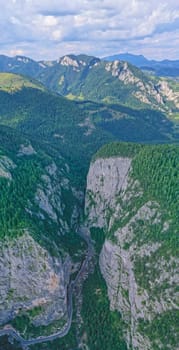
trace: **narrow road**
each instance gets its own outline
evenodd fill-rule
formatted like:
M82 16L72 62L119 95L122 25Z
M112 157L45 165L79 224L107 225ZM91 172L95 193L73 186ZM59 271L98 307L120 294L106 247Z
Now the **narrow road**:
M71 327L73 312L73 305L72 301L73 293L74 289L83 273L84 273L89 263L93 256L94 252L93 244L90 237L88 233L88 229L86 228L80 228L79 233L80 237L86 241L88 247L86 256L76 277L75 280L71 281L68 287L67 294L67 300L68 304L67 307L68 317L68 321L61 331L60 329L60 331L47 336L40 336L36 338L25 340L19 333L19 332L12 328L5 328L1 330L0 331L0 337L5 336L7 336L16 340L21 344L22 348L22 349L27 350L28 346L36 344L55 340L55 339L65 337L63 336L67 335Z

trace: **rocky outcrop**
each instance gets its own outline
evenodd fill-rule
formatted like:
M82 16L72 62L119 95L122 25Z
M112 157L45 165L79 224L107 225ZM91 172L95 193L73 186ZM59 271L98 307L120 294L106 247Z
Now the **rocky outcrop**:
M7 156L1 155L0 156L0 177L3 177L7 179L12 179L11 170L12 168L13 170L16 166L14 162L9 158Z
M109 159L99 159L92 163L89 170L87 181L87 187L85 203L85 211L90 225L95 225L99 227L107 227L108 223L108 219L110 219L111 215L111 210L113 210L115 203L115 199L117 195L119 195L121 190L125 190L127 183L126 181L128 172L130 168L131 159L127 158L113 158Z
M152 350L153 348L151 335L142 330L143 325L152 323L158 317L162 317L167 312L178 310L177 301L178 295L175 287L179 280L179 276L177 272L179 261L176 257L172 257L170 251L163 253L164 245L163 241L157 237L152 237L152 232L159 232L164 235L171 230L171 222L166 221L166 215L156 201L147 201L141 185L132 175L132 159L125 157L115 157L117 158L98 159L91 164L87 180L86 203L85 207L87 219L89 227L99 227L104 229L107 237L104 244L101 252L99 261L102 274L107 284L111 310L116 310L120 311L125 322L127 331L126 336L126 340L129 348L140 350ZM161 350L165 344L159 338L157 341ZM173 350L177 348L173 346Z
M33 212L32 210L32 214L36 215L43 220L45 220L46 215L50 221L58 225L58 232L63 235L63 234L68 232L76 226L79 220L80 211L79 209L81 205L82 200L82 193L77 192L74 187L72 188L67 177L64 173L68 173L69 169L68 168L59 170L56 165L53 161L50 165L45 168L45 173L42 175L40 184L38 184L37 189L35 196L35 203L39 206L39 211ZM68 209L68 216L65 214ZM70 199L71 203L68 203Z
M174 91L169 85L169 83L165 80L160 80L157 86L158 91L169 101L173 102L178 109L179 107L179 93L178 91Z
M0 236L0 326L2 327L8 323L17 322L17 331L22 331L18 326L25 322L24 330L23 337L35 337L39 335L54 333L58 330L62 328L68 319L68 312L67 289L69 284L70 276L75 271L75 266L73 253L69 254L66 246L64 242L64 236L70 234L72 230L74 231L79 221L80 207L83 200L82 193L71 186L68 178L69 168L62 158L60 167L53 161L48 159L43 159L45 166L39 165L39 175L35 178L35 172L28 173L28 171L23 173L27 178L33 175L36 181L29 196L25 197L23 205L17 201L17 209L22 212L22 216L18 216L17 223L15 224L9 220L9 226L5 227L1 226L2 232ZM23 169L23 165L34 160L37 154L33 147L21 145L20 150L16 155L17 159L16 165L9 157L2 155L0 157L0 176L6 178L4 186L8 188L10 184L20 186L18 182L20 176L16 176ZM4 202L8 201L8 192L4 192ZM81 258L79 249L75 262L78 264L77 260ZM2 213L4 209L2 199L1 206ZM26 317L25 321L22 320Z
M28 156L36 154L36 152L30 143L27 145L21 144L20 147L18 154L20 156L24 156L22 155Z
M59 257L51 257L47 250L41 247L30 235L28 231L24 231L21 237L13 240L7 240L0 246L0 325L4 324L11 320L23 312L23 314L40 306L40 313L32 320L35 325L47 325L56 320L62 319L66 320L67 316L67 293L66 291L71 270L71 262L68 255L64 261Z
M65 56L61 58L59 62L61 65L66 66L72 66L76 68L79 67L78 61L75 59L73 59L69 56Z
M139 78L128 63L126 62L115 60L117 61L111 62L106 62L105 67L106 71L111 72L112 76L116 77L126 85L130 84L131 85L135 85L136 89L133 93L134 96L142 102L148 104L152 105L154 107L159 104L162 110L166 110L165 102L166 100L173 103L177 109L179 106L179 95L177 91L175 92L169 85L167 81L161 80L156 84L151 80L145 78L145 75L143 78Z

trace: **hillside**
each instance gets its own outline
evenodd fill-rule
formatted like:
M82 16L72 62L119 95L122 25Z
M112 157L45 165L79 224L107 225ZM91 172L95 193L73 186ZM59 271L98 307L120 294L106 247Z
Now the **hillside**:
M74 120L79 122L79 117L83 114L72 114L74 103L57 96L52 95L34 88L23 88L13 93L1 91L0 96L6 104L2 106L2 122L9 119L8 126L1 124L0 135L0 185L1 189L0 202L1 209L0 216L0 283L1 287L0 318L1 331L7 325L14 328L25 340L32 339L42 336L47 337L63 329L69 321L69 297L68 293L70 282L78 272L87 247L77 233L82 216L84 196L80 187L84 188L85 179L84 170L73 168L77 161L82 143L76 146L74 151L69 158L70 150L75 147L76 137L73 144L68 147L67 136L64 136L63 142L54 143L50 128L62 127L62 122L69 129ZM74 321L69 334L64 339L58 339L51 344L52 350L61 345L63 349L77 346L76 331L78 332L76 311L74 311ZM87 167L90 155L86 147L81 151L86 157L85 167ZM0 337L0 347L3 346L3 350L9 348L6 339ZM90 152L94 152L95 146L95 139L90 139ZM38 349L49 348L49 343L33 346ZM50 123L39 131L37 126L42 125L42 121ZM46 102L44 109L39 104L40 98ZM67 149L65 159L61 156ZM53 113L59 107L59 114ZM27 117L28 129L24 122ZM79 172L81 180L80 184L78 177ZM62 147L64 139L67 143ZM74 122L74 129L78 126ZM113 339L112 329L110 335ZM16 123L13 122L16 115ZM23 118L23 126L20 126ZM40 132L38 138L36 132Z
M177 272L179 264L178 256L179 250L178 232L179 226L178 218L179 188L179 147L174 145L168 146L147 146L115 143L103 147L94 158L88 174L85 207L86 217L94 239L101 247L99 251L99 264L101 272L107 284L108 296L110 303L110 307L113 312L119 311L122 315L124 335L129 349L147 350L170 349L178 349L178 283L179 277ZM94 282L95 288L101 288L98 278Z
M73 55L67 55L57 60L36 62L28 58L21 56L12 57L0 56L0 71L5 72L18 73L22 74L41 82L50 90L71 100L84 101L91 101L96 103L103 104L104 107L98 109L100 115L97 121L102 118L102 127L111 133L111 130L118 129L120 140L139 141L154 141L159 142L171 139L169 135L173 134L172 138L177 139L179 130L178 116L179 104L179 90L178 83L170 79L158 78L150 75L146 75L139 69L129 63L123 61L107 62L95 57L81 54L77 56ZM2 84L4 84L3 79L8 80L6 90L10 89L11 81L5 75L1 77ZM155 122L157 112L159 120L165 120L160 123L160 128ZM93 107L91 103L92 108L91 112L87 111L88 114L86 124L93 113ZM112 116L111 120L103 123L106 115ZM128 130L127 140L125 136L126 131L122 132L123 128ZM164 130L169 126L168 132L161 130L164 125ZM137 114L146 116L138 119ZM134 139L131 135L134 127ZM153 128L150 136L149 128ZM23 78L26 80L25 86L27 86L27 78ZM35 84L33 80L28 84ZM173 132L171 129L173 123ZM103 113L102 110L108 111Z
M81 260L85 246L80 237L76 235L76 230L79 220L82 203L82 195L77 188L71 185L70 178L70 169L68 164L60 155L53 157L46 153L43 148L39 149L25 137L8 127L1 127L0 134L0 230L0 320L1 328L8 323L22 333L24 338L35 337L39 335L47 335L55 332L66 323L68 318L67 289L70 276L75 270Z
M21 56L9 57L4 55L0 55L0 71L3 72L7 72L25 75L32 77L36 77L38 73L40 73L43 67L42 68L41 64L27 57Z
M76 174L75 178L77 182L80 175L80 182L84 177L84 173L87 169L91 155L104 143L114 139L113 135L105 131L94 126L88 121L86 112L80 109L77 103L66 99L39 87L38 83L32 85L31 80L25 86L24 81L21 89L14 89L13 95L10 90L8 93L6 87L9 83L9 75L6 81L3 73L3 86L0 92L0 100L1 108L0 121L1 125L9 126L21 134L25 134L31 140L32 140L38 149L43 148L47 154L57 157L60 155L65 157L70 164ZM14 81L21 82L21 77L14 74Z
M40 81L48 88L61 94L73 99L90 100L113 103L118 103L135 108L153 108L162 110L168 113L175 112L179 105L179 98L175 88L175 81L172 86L168 80L163 81L156 77L155 79L145 74L139 69L129 63L119 60L111 61L106 62L95 57L81 54L77 56L73 55L67 55L55 61L47 61L36 62L26 57L18 56L11 58L4 56L0 56L0 71L18 73L26 75L35 78Z
M17 92L15 91L20 90L23 88L33 88L38 89L44 91L45 89L45 87L41 84L39 83L35 80L27 78L25 76L9 73L0 73L0 90L12 93Z
M11 73L0 73L0 255L0 336L7 334L11 328L10 343L13 338L27 348L27 341L33 342L28 347L33 350L55 350L59 348L65 350L85 348L92 350L144 350L175 350L177 342L177 275L178 189L178 171L179 159L178 146L173 144L179 137L175 123L160 110L152 109L148 104L141 104L139 109L124 104L84 100L73 101L74 96L65 97L53 92L34 79ZM69 57L62 62L44 63L45 70L58 64L63 66L65 72L73 70L76 57ZM89 70L89 65L102 72L101 61L92 57L80 56L81 65ZM11 348L11 344L7 345L7 338L0 337L0 346L5 350ZM79 84L77 77L79 73L74 70L74 75L70 83ZM110 143L119 140L141 142L144 144L130 143ZM150 146L144 143L171 143L172 145ZM88 93L93 94L92 81ZM32 341L40 336L45 338L38 338L37 345ZM85 79L89 79L88 73ZM54 338L48 338L55 334Z
M109 56L102 58L106 61L112 61L119 60L126 61L138 67L146 72L150 72L155 75L160 76L171 77L175 78L175 79L179 77L179 60L168 60L166 59L161 61L151 60L148 59L142 55L136 55L128 53L123 53L125 54L118 54L110 56Z
M139 108L148 105L153 108L157 108L169 112L173 105L174 111L179 105L179 98L172 89L166 82L165 87L163 82L156 78L156 82L152 80L139 69L126 62L121 61L109 62L104 62L97 58L83 55L76 56L72 55L68 55L63 57L58 61L41 73L38 77L38 79L51 89L56 91L71 98L77 99L90 99L90 100L124 104L131 107L135 107ZM170 91L170 97L168 93L168 88Z
M71 101L59 95L52 93L34 80L28 79L21 76L1 73L0 78L1 82L0 99L1 108L0 121L1 125L9 126L26 135L37 144L40 143L37 147L43 147L47 153L54 154L58 152L67 159L75 173L75 179L79 178L79 182L84 182L84 176L87 171L90 159L100 146L110 141L119 140L139 142L170 142L179 138L178 131L174 123L165 116L162 112L145 108L139 110L127 107L117 104L96 103L88 101ZM13 92L7 88L13 81Z

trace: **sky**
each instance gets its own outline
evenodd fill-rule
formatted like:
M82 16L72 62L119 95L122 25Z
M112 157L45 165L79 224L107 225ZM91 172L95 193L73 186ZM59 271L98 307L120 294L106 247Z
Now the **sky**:
M0 0L1 9L0 14L0 53L11 56L18 55L23 55L38 60L44 59L49 60L57 59L66 54L72 53L77 54L82 53L102 57L114 54L127 52L137 54L142 54L149 58L160 60L165 58L172 59L179 59L179 0Z

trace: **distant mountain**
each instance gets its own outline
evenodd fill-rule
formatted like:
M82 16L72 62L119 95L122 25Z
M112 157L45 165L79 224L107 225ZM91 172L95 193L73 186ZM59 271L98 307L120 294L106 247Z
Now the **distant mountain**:
M0 73L0 82L1 86L0 93L0 103L1 109L0 120L0 124L12 128L21 134L27 135L30 140L35 143L37 149L40 142L42 148L50 155L58 154L58 156L64 156L74 170L76 178L84 173L84 169L87 169L88 163L93 153L104 143L115 138L100 128L95 128L91 122L87 120L88 116L84 109L80 108L75 101L71 101L48 90L44 89L39 89L40 85L38 81L31 84L31 79L24 78L25 83L18 89L7 89L9 82L9 74L5 73ZM14 82L21 81L22 77L14 74L10 74L11 78ZM3 87L1 82L3 79Z
M13 73L22 74L32 77L36 77L38 73L42 70L43 67L40 62L37 62L27 57L21 56L9 57L4 55L0 55L0 71L3 72L9 72Z
M118 54L110 56L104 57L103 60L108 61L112 61L119 60L126 61L144 70L144 71L148 71L158 76L160 76L179 77L179 60L165 60L159 61L153 60L149 60L145 57L142 55L136 55L128 53L121 53L123 54Z
M136 55L128 53L120 53L122 54L117 54L110 56L104 57L103 60L108 61L112 61L119 60L126 61L130 63L136 65L134 66L140 67L148 64L150 61L142 55Z
M177 102L177 84L168 80L150 79L137 68L126 62L104 62L94 57L68 55L56 61L38 63L25 58L14 59L14 66L4 65L8 72L0 72L0 296L0 350L16 349L16 341L9 346L6 338L1 338L2 334L9 333L10 344L21 337L27 340L38 338L35 348L39 350L76 349L82 345L90 350L132 349L131 344L140 349L177 349L177 336L178 314L175 306L177 291L177 246L176 242L178 230L178 146L167 145L179 140L177 129ZM91 159L99 147L110 142L109 147L102 149L93 159L87 181L86 177ZM136 142L149 143L168 143L160 146L137 145ZM134 141L126 144L110 143L119 140ZM16 69L25 75L13 74ZM59 332L64 338L55 339ZM122 241L117 240L120 232ZM85 231L88 235L84 243ZM24 340L23 348L28 347ZM106 155L111 159L106 162Z
M176 110L179 105L178 86L176 82L151 77L143 73L141 70L130 63L120 60L111 62L107 62L93 56L81 55L66 55L55 61L46 61L36 62L28 58L22 56L18 56L11 58L4 56L0 56L0 71L21 74L37 79L44 84L47 88L71 99L82 100L90 100L98 102L119 103L132 108L152 108L159 109L168 113ZM140 56L140 63L146 61L145 57Z
M11 58L11 63L1 65L3 60L10 62L6 56L1 57L0 71L5 69L11 73L0 73L0 89L11 93L22 88L21 92L13 97L12 100L16 98L20 99L20 104L30 98L30 107L36 109L36 114L45 115L44 108L51 115L57 100L57 96L53 96L54 105L50 111L46 103L51 105L52 97L52 92L74 101L69 102L63 98L61 102L65 107L65 115L76 109L70 116L81 113L80 107L83 111L83 116L76 119L80 125L84 125L85 130L96 140L94 151L103 144L102 138L110 140L117 139L129 141L145 142L169 140L178 138L179 83L167 79L160 79L157 77L150 77L142 72L140 69L127 62L121 61L107 62L93 56L81 55L66 55L55 61L46 61L36 62L28 58L20 57ZM68 147L62 147L66 152L71 144L71 150L69 154L73 153L75 149L70 141L70 137L72 125L72 119L69 119L68 132L66 130L64 135L68 136ZM17 118L14 117L15 112L13 112L14 123L18 123L19 118L23 119L22 107L20 113L17 111ZM17 71L27 75L25 76L13 75L12 71ZM29 110L25 113L29 116L33 113ZM9 125L9 118L5 120L6 125ZM79 136L79 126L75 129ZM44 92L35 91L38 89L43 90ZM35 117L34 124L39 119ZM50 90L45 92L45 87ZM99 124L102 131L98 130ZM94 136L95 131L99 136ZM103 136L100 141L101 131ZM63 146L66 144L60 140ZM1 100L3 105L4 96ZM33 95L34 101L31 101ZM107 131L107 136L104 135ZM41 109L39 112L39 105ZM49 129L52 127L51 123Z
M0 124L12 128L22 134L27 135L30 140L35 143L37 148L39 143L43 144L44 151L51 155L55 153L59 154L65 158L71 165L71 167L75 173L75 178L81 181L81 177L87 170L91 156L97 151L99 147L108 142L118 140L140 142L169 142L179 139L179 135L174 123L161 111L145 107L137 109L115 103L96 102L88 101L72 101L51 91L44 88L39 83L32 79L24 78L24 83L17 89L7 89L10 77L14 83L14 87L22 81L22 76L6 73L0 73L0 103L1 109L0 120Z
M37 77L45 72L46 67L48 71L55 67L63 61L64 57L69 57L73 60L78 58L82 62L86 62L87 65L95 59L95 57L82 54L77 56L73 55L64 56L58 60L47 61L43 60L38 62L28 57L22 56L9 57L4 55L0 55L0 72L10 72L14 73L27 75L33 77ZM119 60L125 61L147 72L154 74L158 76L173 77L179 77L179 60L168 60L166 59L161 61L151 60L148 59L142 55L136 55L128 53L123 53L105 57L100 60L105 61L114 61Z
M159 109L168 113L176 112L179 106L178 84L173 81L150 77L142 72L140 69L129 63L124 61L106 62L94 57L82 55L77 56L73 55L67 55L45 68L37 77L45 86L54 91L71 99L80 100L90 100L105 103L119 103L128 107L135 108L152 108Z

